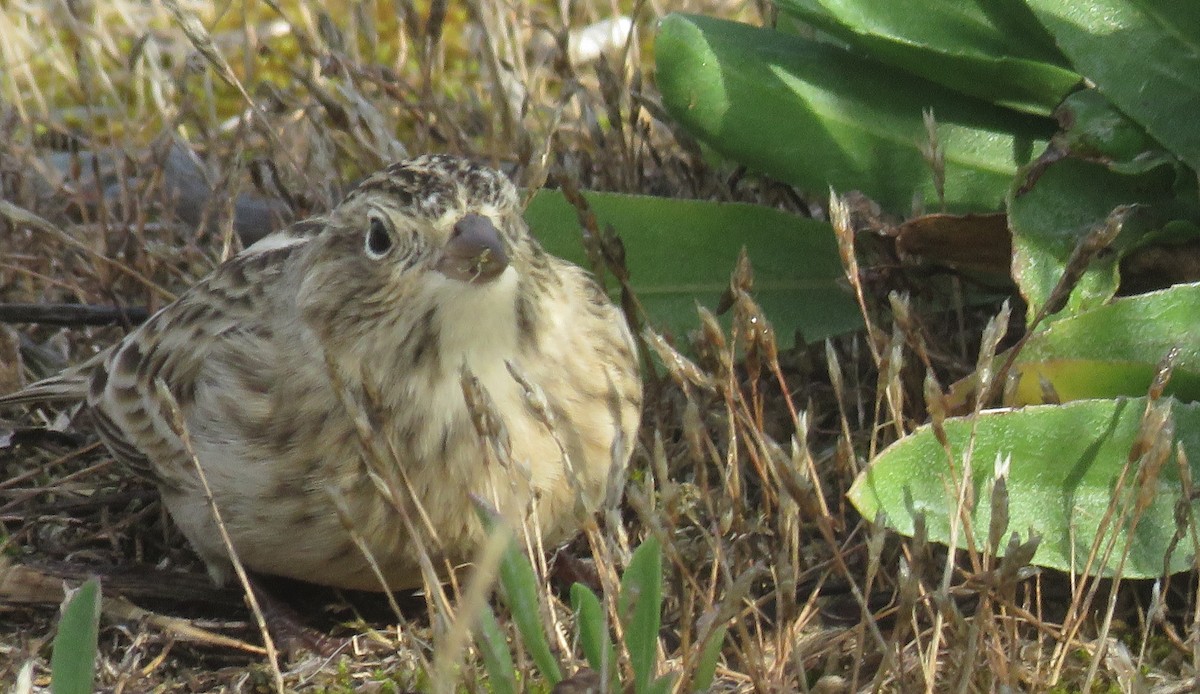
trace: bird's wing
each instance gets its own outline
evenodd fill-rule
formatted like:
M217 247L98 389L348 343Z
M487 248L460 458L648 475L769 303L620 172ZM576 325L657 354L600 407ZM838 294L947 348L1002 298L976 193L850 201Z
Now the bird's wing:
M249 295L237 286L251 275L261 276L280 266L294 252L323 228L323 220L313 217L266 236L226 263L181 298L193 295L190 304L199 305L210 303L219 311L224 309L227 318L236 318L236 304ZM123 342L97 353L85 361L67 368L54 376L34 382L17 391L0 396L0 407L45 403L60 403L81 402L87 399L93 372L104 367ZM180 323L178 301L160 311L169 315L161 320Z
M168 488L193 480L192 452L180 436L180 425L188 427L197 389L207 387L213 362L236 362L243 357L235 352L264 344L257 336L268 330L266 317L276 308L278 293L272 289L309 236L289 236L285 232L230 259L115 345L88 362L8 397L7 402L20 402L52 398L86 398L97 431L116 459ZM270 355L246 354L244 359L270 359Z

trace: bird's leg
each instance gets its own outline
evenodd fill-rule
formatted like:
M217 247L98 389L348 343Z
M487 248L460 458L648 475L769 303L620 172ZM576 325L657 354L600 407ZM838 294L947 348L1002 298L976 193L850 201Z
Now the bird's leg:
M258 604L263 619L273 639L289 659L293 659L305 651L325 657L332 657L346 645L345 641L328 636L306 625L301 615L289 604L270 590L263 588L258 581L251 580L250 585Z

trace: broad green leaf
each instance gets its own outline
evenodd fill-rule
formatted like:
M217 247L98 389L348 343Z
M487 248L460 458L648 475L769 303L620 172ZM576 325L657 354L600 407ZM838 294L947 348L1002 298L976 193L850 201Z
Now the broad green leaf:
M603 608L597 596L583 584L576 583L571 586L570 594L572 606L576 616L576 622L581 646L591 668L598 673L615 673L617 666L614 645L608 636Z
M1014 368L1020 379L1010 404L1019 406L1044 403L1042 380L1051 384L1059 402L1091 398L1108 398L1146 393L1156 372L1155 365L1144 361L1104 361L1087 359L1049 358L1041 361L1022 363ZM1200 390L1200 374L1189 370L1177 370L1165 391L1185 401L1196 401Z
M1176 529L1175 508L1182 495L1174 446L1154 483L1149 503L1130 538L1127 521L1105 526L1111 500L1117 505L1111 519L1127 518L1138 490L1137 469L1132 470L1122 493L1114 497L1115 487L1133 447L1147 403L1147 399L1083 400L1061 405L1031 406L1022 409L986 412L975 418L946 419L945 431L952 453L953 467L929 424L883 451L853 484L848 496L864 518L881 518L900 534L912 535L916 515L922 513L930 540L947 544L957 496L953 479L961 476L965 453L974 435L970 483L974 502L968 508L976 548L987 543L991 510L991 488L997 459L1011 460L1007 482L1009 521L1006 531L1027 539L1032 530L1042 537L1032 563L1066 571L1080 571L1098 533L1117 528L1115 549L1107 566L1092 573L1111 575L1121 554L1129 550L1122 574L1130 578L1147 578L1195 568L1191 540L1185 539L1167 556ZM1200 406L1166 399L1173 407L1175 441L1184 446L1194 478L1200 478ZM1200 501L1192 501L1191 514L1200 511ZM959 547L966 547L967 534L961 531Z
M1051 148L1078 158L1105 164L1118 173L1134 174L1147 172L1161 165L1175 162L1175 158L1149 136L1142 127L1127 117L1096 89L1084 89L1067 97L1056 112L1056 116L1063 125L1063 130L1052 138Z
M830 185L840 191L860 190L894 213L909 213L915 195L931 208L939 206L932 169L920 149L929 140L921 114L930 109L936 117L938 139L945 158L945 200L948 211L988 211L998 209L1017 167L1042 150L1053 129L1049 120L1021 114L967 97L931 82L829 45L776 31L694 15L672 14L662 20L656 44L656 78L667 111L698 139L726 157L822 196Z
M746 249L755 273L754 295L773 324L782 346L790 346L798 331L808 342L859 329L863 321L853 298L844 287L844 274L830 225L755 205L682 200L608 193L585 193L601 225L610 225L622 239L632 284L654 327L680 336L697 327L696 302L715 310L742 248ZM548 251L587 266L576 211L558 191L543 190L530 201L525 214L532 230Z
M99 582L95 579L90 579L71 595L66 604L60 619L51 657L51 691L55 694L92 694L97 650L101 595Z
M1150 0L1083 0L1075 3L1058 0L1025 0L1078 72L1096 84L1097 88L1130 117L1195 170L1200 170L1200 128L1195 119L1196 106L1200 101L1200 6L1193 2L1166 2Z
M978 0L924 0L918 13L910 4L861 0L775 0L780 9L879 60L965 94L1022 111L1048 116L1065 95L1081 81L1021 0L982 3Z
M1132 247L1146 233L1162 226L1165 214L1176 205L1174 199L1175 172L1168 166L1137 175L1120 174L1101 164L1068 158L1040 168L1040 174L1027 191L1015 186L1009 204L1009 224L1013 234L1013 277L1028 305L1028 318L1032 319L1045 304L1064 272L1073 249L1090 231L1104 224L1110 214L1120 205L1138 205L1124 223L1114 251ZM1095 259L1073 291L1066 311L1057 315L1064 317L1105 304L1115 294L1119 281L1118 266L1120 252L1111 252Z
M634 693L644 694L661 686L653 680L658 648L658 633L660 625L663 581L661 549L659 541L653 537L648 537L635 551L621 579L621 590L618 600L618 609L625 631L625 642L634 674Z
M1122 298L1073 317L1054 322L1029 338L1013 366L1021 377L1015 404L1041 403L1041 378L1049 381L1061 400L1141 395L1147 392L1160 361L1172 349L1178 350L1173 373L1167 392L1184 401L1200 400L1200 299L1200 284L1190 284L1137 296Z

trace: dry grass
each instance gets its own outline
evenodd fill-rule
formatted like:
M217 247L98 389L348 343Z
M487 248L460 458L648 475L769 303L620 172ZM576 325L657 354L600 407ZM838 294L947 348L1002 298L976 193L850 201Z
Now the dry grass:
M531 188L554 180L590 188L803 207L792 190L711 168L656 106L647 52L659 2L637 3L635 44L603 61L573 64L562 51L568 33L614 13L603 3L527 4L340 2L325 14L315 2L243 8L177 0L152 3L9 2L0 16L0 198L0 302L65 302L155 308L240 246L241 234L325 207L349 181L407 153L448 150L488 158ZM665 544L662 668L690 677L697 639L713 621L729 624L715 691L1079 691L1186 691L1200 659L1191 631L1196 587L1188 577L1153 585L1082 581L997 559L988 548L968 558L921 540L897 537L858 518L843 494L876 451L927 418L926 403L939 401L927 371L945 383L974 369L983 336L983 314L892 321L888 289L922 289L869 253L859 253L862 271L849 273L874 327L870 334L781 352L759 318L746 268L736 268L731 283L732 333L701 315L692 343L647 372L648 405L623 504L539 568L546 587L542 622L569 673L581 665L565 595L572 580L610 586L640 539L653 533ZM6 572L0 564L0 681L11 681L30 662L36 685L48 682L49 647L64 579L103 575L107 593L98 684L105 691L239 691L271 688L274 678L239 590L215 591L146 483L133 479L62 412L9 412L0 433L0 516ZM343 644L338 656L285 658L278 664L286 688L316 691L402 691L450 685L429 675L456 623L458 602L401 594L396 602L285 583L278 587L309 624ZM0 384L5 392L115 341L122 327L60 328L0 325ZM460 690L488 691L478 655L469 649L453 662ZM757 20L757 8L688 2L689 10ZM1114 604L1117 624L1100 640L1101 602Z

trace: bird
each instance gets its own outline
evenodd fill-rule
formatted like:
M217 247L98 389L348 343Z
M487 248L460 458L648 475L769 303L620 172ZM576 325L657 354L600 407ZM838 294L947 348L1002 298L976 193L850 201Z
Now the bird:
M545 251L525 225L516 186L501 172L459 156L432 154L397 162L364 179L329 211L268 235L225 261L115 344L79 364L0 399L0 405L79 401L112 457L154 482L171 517L219 586L234 580L233 554L247 570L341 588L376 591L420 587L422 553L445 566L467 565L488 536L472 500L483 500L551 546L572 537L609 494L630 460L640 422L643 397L637 350L626 320L591 274Z

